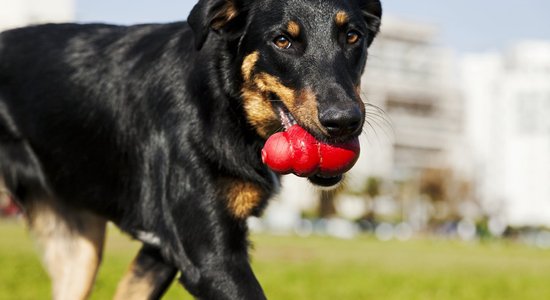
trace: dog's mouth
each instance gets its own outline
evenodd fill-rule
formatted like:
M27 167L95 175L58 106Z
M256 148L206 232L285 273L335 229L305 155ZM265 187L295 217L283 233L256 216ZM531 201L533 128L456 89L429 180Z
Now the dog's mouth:
M344 143L327 143L316 138L304 128L299 125L296 119L285 105L280 101L273 101L273 106L279 117L282 127L282 131L271 136L266 143L262 152L263 161L274 171L283 174L292 173L301 177L307 177L310 182L317 186L325 188L330 188L339 184L344 178L343 174L349 170L355 163L359 154L359 143L357 138Z
M278 102L273 105L275 109L278 114L281 124L283 127L284 131L286 131L291 127L298 124L296 120L285 105L281 102Z
M340 184L344 177L344 175L342 174L330 177L324 177L318 174L313 176L308 177L308 180L313 184L320 187L327 188L335 187Z
M342 174L334 176L324 176L316 174L307 178L313 184L317 186L325 188L329 188L337 185L344 179ZM285 132L293 126L298 124L294 117L286 107L285 105L279 102L275 107L277 111L282 125Z

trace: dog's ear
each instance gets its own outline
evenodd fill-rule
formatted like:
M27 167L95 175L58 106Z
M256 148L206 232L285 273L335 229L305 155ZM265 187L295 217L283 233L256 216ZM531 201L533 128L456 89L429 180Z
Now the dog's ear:
M198 51L200 50L211 31L220 32L230 28L231 23L235 21L244 12L242 0L200 0L193 8L187 20L194 33L195 39L195 45Z
M363 13L366 22L368 27L371 32L370 37L369 35L368 45L370 45L378 32L379 32L381 24L382 10L382 6L380 0L359 0L359 4Z

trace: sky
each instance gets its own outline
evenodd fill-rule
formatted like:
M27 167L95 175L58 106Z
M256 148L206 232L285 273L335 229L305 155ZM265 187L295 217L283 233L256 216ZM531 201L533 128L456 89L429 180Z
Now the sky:
M394 0L382 0L385 14L436 25L440 27L437 43L443 46L452 48L459 52L477 52L493 50L503 50L514 43L526 39L541 39L550 40L550 0ZM77 0L77 21L82 22L102 22L124 24L185 20L195 1L187 0Z

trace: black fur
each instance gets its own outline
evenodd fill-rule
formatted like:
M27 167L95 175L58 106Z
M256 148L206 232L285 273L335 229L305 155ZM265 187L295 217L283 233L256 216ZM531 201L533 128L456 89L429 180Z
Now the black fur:
M43 197L53 198L75 208L89 210L111 220L124 231L135 236L140 232L153 233L160 238L162 258L181 271L181 282L195 296L202 299L263 299L264 295L249 265L246 221L233 216L228 210L219 181L222 177L236 179L261 187L263 196L254 213L259 213L267 200L277 189L273 174L261 163L260 150L265 140L249 122L243 107L241 65L245 56L254 51L261 51L258 67L275 75L284 83L297 89L312 85L319 96L319 111L331 108L331 98L353 97L351 90L358 84L366 59L366 50L378 29L381 10L378 0L287 0L283 1L201 0L189 17L190 26L186 23L140 25L127 27L98 24L50 24L7 31L0 35L0 174L18 201L24 206ZM365 36L363 44L351 50L344 50L326 43L319 34L295 42L296 50L282 55L274 53L271 32L290 18L299 20L307 30L310 25L332 27L316 23L339 10L349 12L353 22ZM227 20L218 16L228 2L238 14ZM316 52L300 60L301 52L310 44ZM337 140L341 137L327 137L312 128L308 128L317 138ZM330 31L324 33L327 40L335 40ZM327 80L334 81L327 88Z

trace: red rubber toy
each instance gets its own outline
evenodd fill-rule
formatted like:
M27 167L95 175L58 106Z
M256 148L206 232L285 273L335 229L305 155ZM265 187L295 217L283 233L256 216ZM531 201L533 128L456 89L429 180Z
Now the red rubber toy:
M315 175L319 175L327 177L336 176L344 173L351 169L359 157L360 149L358 138L339 144L331 144L323 143L317 140L299 125L292 125L287 131L273 134L266 142L262 151L262 159L264 163L274 171L281 174L287 174L292 173L302 177L309 177Z

